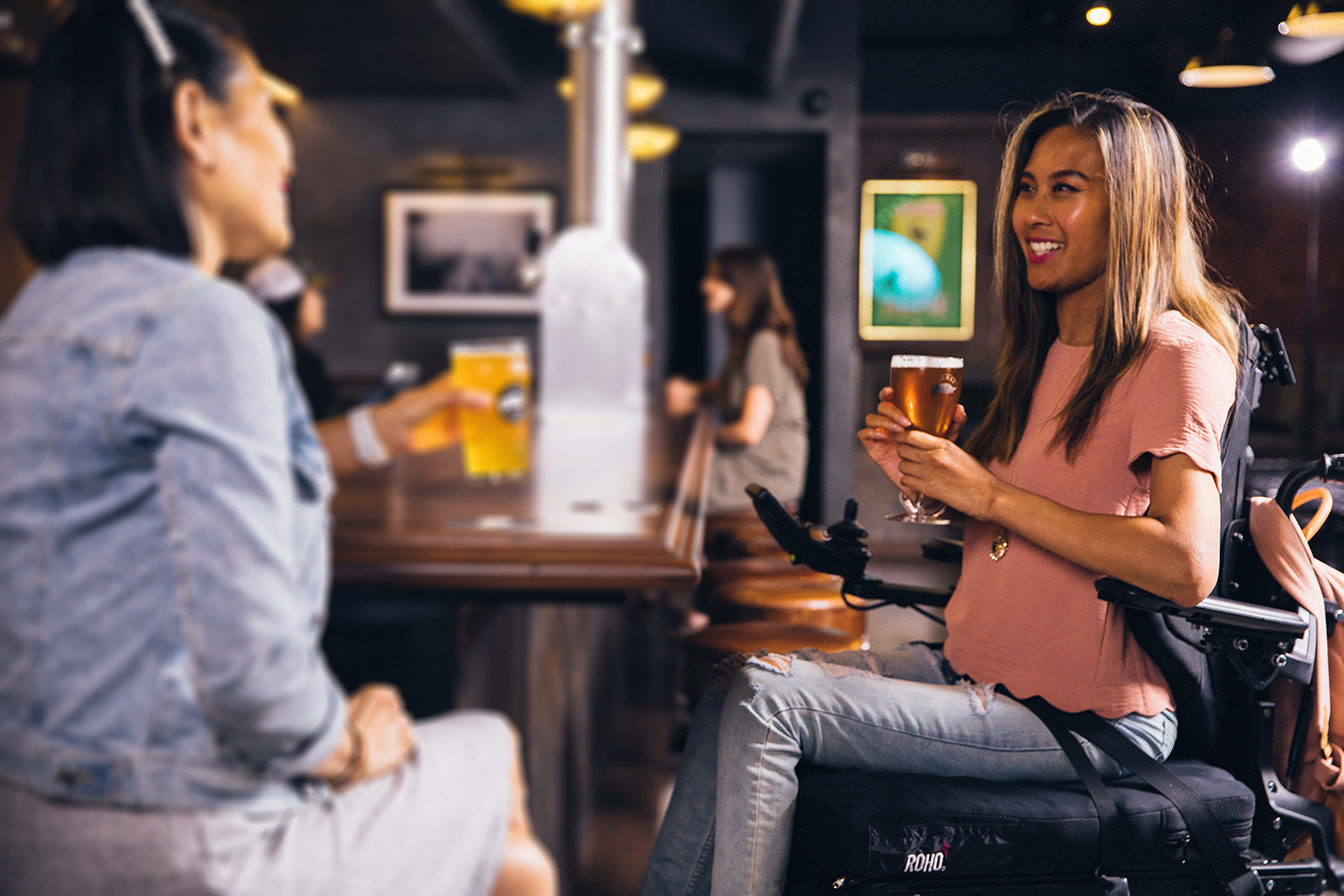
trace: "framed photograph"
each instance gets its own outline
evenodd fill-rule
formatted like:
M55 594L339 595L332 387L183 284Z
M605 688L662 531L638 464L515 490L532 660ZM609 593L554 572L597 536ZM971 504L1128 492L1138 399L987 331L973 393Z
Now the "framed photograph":
M973 335L976 246L976 184L968 180L868 180L862 185L859 299L859 332L863 340L967 340Z
M536 288L540 278L540 257L554 227L555 199L549 191L477 192L395 188L384 193L384 308L388 313L403 315L493 315L534 314L539 310Z

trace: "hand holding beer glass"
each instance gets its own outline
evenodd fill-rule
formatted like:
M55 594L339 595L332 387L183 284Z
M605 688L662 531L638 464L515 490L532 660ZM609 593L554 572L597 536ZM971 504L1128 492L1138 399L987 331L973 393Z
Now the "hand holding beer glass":
M963 358L916 355L892 355L889 381L893 392L892 402L904 413L914 429L945 439L951 428L963 389ZM940 502L926 503L926 499L917 493L913 498L902 491L900 496L907 513L887 517L896 521L929 524L945 524L950 521L940 516L946 507Z

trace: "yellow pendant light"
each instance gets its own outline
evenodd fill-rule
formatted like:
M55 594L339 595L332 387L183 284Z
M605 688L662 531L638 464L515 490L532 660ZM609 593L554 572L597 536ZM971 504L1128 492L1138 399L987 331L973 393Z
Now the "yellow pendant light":
M1224 28L1220 34L1214 49L1206 54L1192 57L1178 77L1184 86L1199 88L1231 88L1263 85L1274 80L1275 74L1272 68L1262 60L1252 58L1242 53L1236 42L1231 28Z
M603 7L604 0L503 0L505 6L514 12L533 17L549 23L559 24L574 21L591 15Z
M1344 3L1337 2L1311 2L1304 4L1295 4L1281 26L1280 31L1287 36L1301 38L1333 38L1344 37Z
M627 80L626 100L628 112L637 115L650 110L662 97L666 90L666 84L651 66L641 60L636 62ZM574 86L572 78L566 74L557 84L557 92L567 101L572 101L574 93Z
M680 135L678 130L655 116L647 115L631 120L627 127L627 146L631 157L637 162L646 162L661 158L671 153L679 143Z

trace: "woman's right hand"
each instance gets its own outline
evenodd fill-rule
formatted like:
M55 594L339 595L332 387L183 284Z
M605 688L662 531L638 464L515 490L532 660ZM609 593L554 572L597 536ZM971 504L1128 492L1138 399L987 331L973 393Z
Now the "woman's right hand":
M391 772L413 756L416 748L414 725L404 708L397 689L387 684L368 684L347 698L347 728L340 745L310 772L315 777L333 782L334 786L343 787Z
M417 747L413 721L403 706L399 693L394 687L384 684L370 684L361 688L348 698L348 721L358 729L363 739L363 756L359 771L354 780L378 777L394 770L413 756Z

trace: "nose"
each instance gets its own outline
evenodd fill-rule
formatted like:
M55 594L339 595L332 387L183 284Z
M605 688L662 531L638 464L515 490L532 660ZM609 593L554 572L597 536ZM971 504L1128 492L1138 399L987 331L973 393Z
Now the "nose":
M1015 201L1014 217L1025 224L1046 223L1050 220L1048 204L1039 200L1037 196L1033 194L1020 193Z

